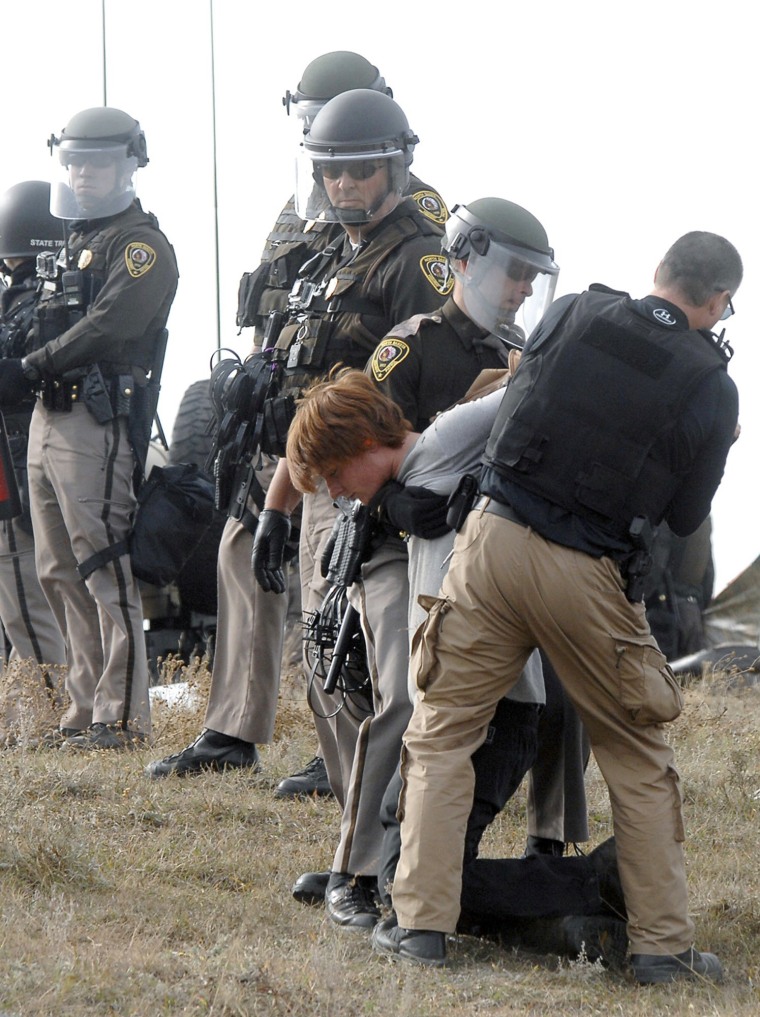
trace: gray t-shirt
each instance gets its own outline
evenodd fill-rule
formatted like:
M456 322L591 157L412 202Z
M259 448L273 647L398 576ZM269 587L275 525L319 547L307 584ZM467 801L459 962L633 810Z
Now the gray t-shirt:
M501 389L479 399L453 407L439 415L423 433L404 459L396 479L406 486L421 486L442 495L451 494L464 474L477 472L503 393ZM409 639L425 619L426 613L418 602L419 595L437 596L446 573L456 535L451 532L439 538L428 539L412 536L408 540L409 562ZM520 679L507 697L522 702L546 703L539 655L535 650L528 661ZM415 691L410 680L410 694L413 698Z

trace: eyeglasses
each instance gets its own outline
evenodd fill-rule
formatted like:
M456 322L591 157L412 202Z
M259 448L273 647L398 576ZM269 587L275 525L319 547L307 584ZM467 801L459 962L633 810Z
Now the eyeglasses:
M65 165L79 168L87 164L94 168L106 168L115 164L116 158L113 153L100 151L91 151L93 152L65 153Z
M732 303L732 300L729 298L727 305L719 319L720 321L726 320L734 314L735 310Z
M337 180L346 172L354 181L362 181L370 179L383 168L384 163L378 164L371 161L331 161L329 162L319 162L315 164L315 168L324 177L331 180Z

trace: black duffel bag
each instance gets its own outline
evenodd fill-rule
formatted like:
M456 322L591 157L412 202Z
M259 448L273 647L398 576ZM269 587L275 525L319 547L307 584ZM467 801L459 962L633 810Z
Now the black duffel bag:
M132 572L137 578L153 585L162 586L174 582L193 553L210 529L215 516L213 480L194 464L178 464L164 467L154 466L140 490L130 542L130 553Z

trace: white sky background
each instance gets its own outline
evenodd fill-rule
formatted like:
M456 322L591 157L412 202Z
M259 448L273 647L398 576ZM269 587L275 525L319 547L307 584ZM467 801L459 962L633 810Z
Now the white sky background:
M742 436L733 451L712 509L718 590L760 553L755 497L760 431L758 326L760 322L756 129L760 77L753 7L744 0L726 0L718 5L700 0L644 0L628 4L587 0L497 4L490 0L422 6L391 0L376 3L300 0L271 5L262 0L213 0L216 103L212 103L211 0L105 0L107 101L138 118L146 134L150 164L135 177L143 207L156 213L177 254L181 277L172 315L159 411L167 436L186 386L209 374L209 359L217 344L217 307L221 318L221 345L248 353L250 336L236 334L235 317L239 276L256 267L267 233L292 188L297 126L280 105L285 89L295 90L305 64L321 53L342 48L360 52L379 67L419 137L413 169L452 205L492 194L517 201L542 219L561 268L556 296L601 282L642 297L649 289L658 260L675 239L693 228L719 232L738 246L746 271L726 333L736 351L730 370L740 390ZM103 104L102 0L1 0L0 5L4 107L0 191L23 179L49 179L52 165L45 140L79 110ZM216 213L214 202L213 106L216 110ZM216 286L217 233L220 287Z

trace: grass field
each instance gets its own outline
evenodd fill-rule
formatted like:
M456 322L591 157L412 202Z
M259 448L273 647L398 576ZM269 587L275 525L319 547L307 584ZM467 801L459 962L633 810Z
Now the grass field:
M760 819L760 686L730 691L724 675L710 676L687 690L685 714L670 728L684 785L689 836L687 854L698 945L718 953L726 970L726 984L641 988L625 973L613 973L593 964L519 955L466 936L453 943L449 968L433 971L400 965L371 953L366 935L335 928L320 908L304 908L290 897L290 885L303 870L328 868L337 839L340 817L334 800L278 801L271 795L275 784L314 755L315 739L298 677L285 678L275 742L262 749L262 774L233 773L153 782L142 775L145 762L185 746L201 729L207 674L201 666L190 677L199 694L195 709L155 706L155 745L129 754L80 754L9 746L0 755L0 903L0 1017L82 1017L86 1015L266 1017L463 1017L473 1015L595 1015L632 1017L760 1014ZM519 793L486 836L484 855L521 854L525 836L524 797ZM592 761L587 780L593 847L612 833L606 789ZM30 697L18 707L17 730L24 741L42 716Z

